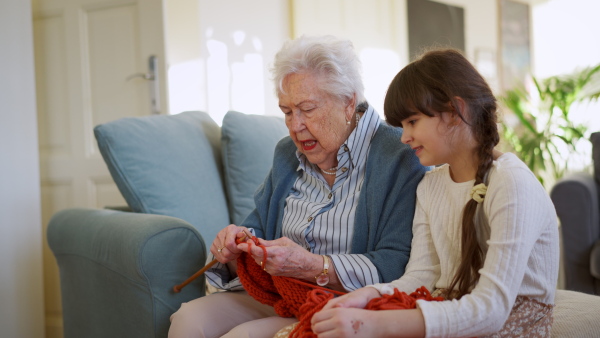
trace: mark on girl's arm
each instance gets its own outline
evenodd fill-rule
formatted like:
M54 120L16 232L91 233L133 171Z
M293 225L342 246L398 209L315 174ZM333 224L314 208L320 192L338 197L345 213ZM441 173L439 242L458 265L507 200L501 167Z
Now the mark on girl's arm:
M363 322L361 321L356 321L352 320L351 323L352 323L352 327L354 331L355 334L357 334L360 329L360 328L363 324Z

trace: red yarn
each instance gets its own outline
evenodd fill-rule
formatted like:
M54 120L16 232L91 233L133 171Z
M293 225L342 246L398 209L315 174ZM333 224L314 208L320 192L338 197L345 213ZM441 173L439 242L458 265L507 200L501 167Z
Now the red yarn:
M443 301L444 297L432 297L428 290L423 285L414 292L409 295L396 289L392 295L384 295L370 300L364 308L368 310L388 310L411 309L416 308L416 300L423 299L429 301ZM323 308L328 301L333 298L332 294L318 290L314 290L309 293L305 305L304 303L300 309L299 323L294 327L289 336L291 338L316 338L317 336L312 332L311 325L312 316Z
M289 334L289 338L311 337L309 338L318 337L313 332L311 328L311 322L312 316L323 308L329 300L334 298L333 294L320 290L316 289L309 292L305 303L300 308L299 322Z
M238 271L238 275L245 290L255 299L260 302L274 307L277 314L282 317L294 317L299 318L301 306L305 303L307 297L307 293L313 290L320 290L337 294L345 294L341 292L320 287L291 277L273 276L264 271L263 267L259 266L249 254L244 253L237 259ZM252 237L253 242L257 245L262 247L266 257L266 249L262 246L258 244L256 237ZM266 260L264 258L263 265Z
M276 313L282 317L297 317L299 322L289 335L293 338L303 337L312 338L317 336L312 332L310 322L313 315L322 309L329 300L334 298L334 294L341 295L345 293L304 282L300 280L288 277L272 276L263 270L266 259L266 248L258 243L258 239L253 236L252 241L257 245L262 247L264 254L263 267L259 266L249 254L243 253L237 260L239 278L245 289L253 298L260 302L274 307ZM432 297L426 287L422 286L409 295L396 289L392 295L383 295L368 302L365 309L370 310L385 310L412 309L416 308L416 300L423 299L429 301L443 301L444 297Z

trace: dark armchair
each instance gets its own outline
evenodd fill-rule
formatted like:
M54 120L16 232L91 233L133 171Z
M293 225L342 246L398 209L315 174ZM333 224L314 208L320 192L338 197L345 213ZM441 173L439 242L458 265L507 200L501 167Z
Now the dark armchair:
M591 134L592 152L594 167L594 175L582 172L570 175L562 179L553 187L550 195L555 206L561 225L563 240L563 254L565 277L565 289L600 295L600 207L598 194L600 190L600 132Z

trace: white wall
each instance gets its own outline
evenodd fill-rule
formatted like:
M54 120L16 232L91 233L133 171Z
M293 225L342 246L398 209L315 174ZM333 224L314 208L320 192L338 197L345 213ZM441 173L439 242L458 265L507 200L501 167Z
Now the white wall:
M566 74L582 68L600 64L600 21L597 16L600 11L600 1L584 0L550 0L533 7L532 16L533 53L534 73L537 77L543 78L556 75ZM593 125L589 126L595 131L600 130L600 106L593 105L589 108L576 113L585 115L576 117L584 121L587 116Z
M31 6L30 1L16 0L1 0L0 5L0 45L2 49L0 56L0 236L0 337L44 337L44 321L42 259L42 238L37 126L32 33Z
M287 1L268 0L241 1L237 0L169 0L166 4L166 14L167 58L169 78L170 114L174 114L187 110L202 110L207 112L220 124L223 117L228 110L237 110L245 113L274 115L280 113L270 77L269 68L275 54L282 44L289 36L289 14Z
M450 5L464 8L465 32L465 50L467 57L473 60L477 51L483 49L488 49L496 51L498 44L498 28L499 28L497 11L498 13L497 0L436 0L434 1Z
M541 78L570 72L578 68L600 64L600 21L598 17L600 10L600 0L550 0L549 1L533 6L532 15L533 44L532 48L534 52L534 73Z
M495 93L498 93L500 86L500 80L497 66L499 62L498 58L499 34L499 29L498 0L435 0L438 2L454 6L464 7L465 33L465 52L468 59L476 65L485 77ZM496 65L495 73L493 70L485 72L481 67L486 65L487 61ZM483 60L484 57L489 60Z
M365 96L369 103L378 113L383 114L383 103L388 85L400 69L408 63L408 27L406 17L406 0L299 0L293 2L292 10L293 16L293 37L329 34L352 41L354 47L361 61L362 67L362 76L365 88Z
M365 94L370 104L381 114L383 113L383 102L388 85L399 70L409 62L409 45L406 0L292 0L294 37L304 35L330 34L348 39L352 41L361 59L365 86ZM498 15L497 0L437 0L437 2L464 8L465 34L465 53L472 62L476 62L480 54L491 55L491 63L495 62L498 42ZM496 88L498 83L497 72L493 72L486 77L492 87Z
M285 39L302 35L331 34L352 40L362 60L366 95L371 104L381 113L386 89L392 78L408 61L408 38L406 12L406 0L300 0L292 1L270 0L243 1L235 0L170 0L165 3L170 114L188 110L206 110L219 124L225 112L231 109L246 113L280 115L268 67ZM471 61L476 61L479 51L495 57L497 50L498 30L496 0L438 0L440 2L463 7L465 12L466 52ZM494 88L497 83L496 73L488 80Z
M227 110L236 109L247 113L278 114L276 99L273 94L268 67L284 39L305 34L332 34L352 39L363 62L366 94L373 105L380 110L387 85L396 72L408 62L408 38L405 0L299 0L291 1L269 0L246 1L230 0L219 1L207 0L168 0L167 5L167 31L171 113L194 109L206 110L219 122ZM586 65L600 59L600 44L593 38L600 30L600 21L594 18L600 10L600 1L582 0L517 0L531 5L532 48L534 73L542 77L567 72L579 66ZM465 12L466 55L477 67L480 56L491 59L487 65L499 64L498 53L499 33L498 0L435 0L441 3L463 7ZM499 95L499 72L493 69L484 75L495 91ZM600 129L599 118L592 127ZM577 15L564 15L575 10Z
M308 34L332 34L352 40L363 62L363 75L365 83L365 93L371 104L382 113L383 100L387 86L396 73L408 62L408 38L406 12L406 0L311 0L293 1L269 0L244 1L232 0L170 0L165 3L166 15L167 57L170 113L174 114L187 110L202 110L208 112L219 124L227 110L237 110L245 113L275 115L280 114L274 93L269 68L275 54L287 38ZM498 39L497 0L438 0L440 2L463 7L465 11L466 53L471 60L476 61L477 52L483 51L495 57ZM488 80L494 88L497 81L495 73Z
M600 11L600 0L550 0L536 5L532 8L533 72L536 77L541 78L570 73L579 69L600 64L600 21L597 16ZM570 114L572 120L577 123L582 123L588 126L586 137L592 132L600 131L600 102L588 102L573 105ZM579 142L578 147L578 156L569 163L571 170L576 171L591 165L591 142Z

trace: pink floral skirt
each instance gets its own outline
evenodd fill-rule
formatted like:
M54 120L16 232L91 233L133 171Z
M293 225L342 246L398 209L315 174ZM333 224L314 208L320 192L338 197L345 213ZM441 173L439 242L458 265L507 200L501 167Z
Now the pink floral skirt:
M500 331L484 337L488 338L513 337L550 337L553 320L553 305L545 304L525 296L518 296L510 314L506 322Z
M523 296L518 296L515 302L508 318L501 330L491 335L483 336L485 338L499 338L522 337L550 337L551 329L553 321L553 305L548 305L531 298ZM431 296L444 296L445 289L436 289ZM452 292L447 299L453 299L457 297L457 292Z

